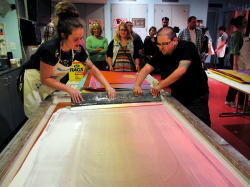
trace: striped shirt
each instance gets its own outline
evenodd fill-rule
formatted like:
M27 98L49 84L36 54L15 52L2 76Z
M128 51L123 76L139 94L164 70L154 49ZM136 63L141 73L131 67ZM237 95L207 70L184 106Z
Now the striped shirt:
M129 70L129 72L133 71L133 68L131 60L130 61L131 57L130 51L126 46L122 48L125 48L123 49L119 49L116 60L114 64L113 69L115 71L124 72L128 72ZM126 55L124 51L125 49L126 51ZM129 58L128 56L130 56L130 60Z

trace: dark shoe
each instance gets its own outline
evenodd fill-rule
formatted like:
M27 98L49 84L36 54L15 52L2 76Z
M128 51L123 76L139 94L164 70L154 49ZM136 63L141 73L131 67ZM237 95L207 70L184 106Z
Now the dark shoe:
M225 104L234 108L236 107L236 103L234 102L232 102L226 101ZM239 109L239 104L238 107Z

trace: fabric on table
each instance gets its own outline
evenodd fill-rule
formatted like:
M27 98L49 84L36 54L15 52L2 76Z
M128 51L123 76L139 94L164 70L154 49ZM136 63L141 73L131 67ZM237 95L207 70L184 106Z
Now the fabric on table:
M164 186L183 186L187 187L192 186L239 186L244 186L226 166L220 161L203 145L176 119L171 115L163 105L140 106L139 104L135 107L131 104L131 105L112 105L101 106L107 108L92 107L78 111L73 111L65 108L61 109L54 113L40 138L39 138L17 174L10 185L10 187L15 186L24 187L35 186L117 186L121 187L134 186L155 186L159 187Z

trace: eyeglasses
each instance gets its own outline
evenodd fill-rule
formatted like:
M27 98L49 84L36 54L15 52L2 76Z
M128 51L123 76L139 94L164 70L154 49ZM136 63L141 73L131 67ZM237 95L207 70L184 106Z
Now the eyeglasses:
M133 25L126 25L129 27L133 27Z
M126 32L128 31L124 29L120 29L120 31Z
M171 42L164 42L161 44L157 43L157 46L159 47L163 46L161 47L165 47L170 44L173 40L169 41Z

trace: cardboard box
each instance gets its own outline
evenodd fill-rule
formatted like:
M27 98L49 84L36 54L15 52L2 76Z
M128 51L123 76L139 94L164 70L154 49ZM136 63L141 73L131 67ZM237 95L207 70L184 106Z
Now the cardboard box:
M69 75L69 81L81 81L85 75L86 73L86 69L84 65L80 62L79 61L75 61L72 63L72 67L70 68Z

